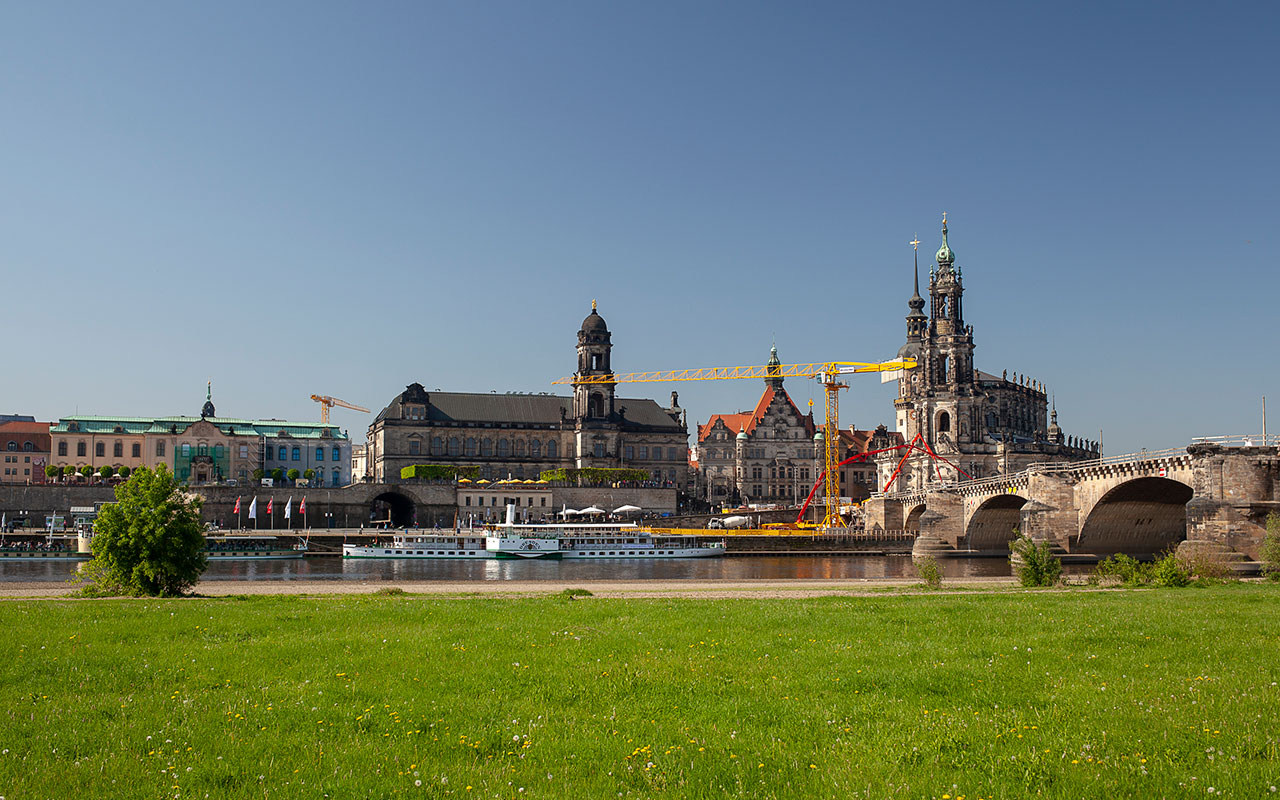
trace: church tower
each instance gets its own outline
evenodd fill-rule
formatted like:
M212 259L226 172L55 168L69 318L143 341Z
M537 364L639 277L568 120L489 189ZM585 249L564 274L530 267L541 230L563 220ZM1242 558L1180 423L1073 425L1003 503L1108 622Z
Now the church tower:
M935 275L931 269L929 336L933 351L928 363L923 365L927 372L926 385L930 387L947 387L953 391L962 386L972 386L974 380L972 328L965 326L963 315L963 284L961 270L954 266L955 256L948 243L948 229L944 213L942 225L942 242L936 254L937 270Z
M619 415L615 406L615 386L614 382L584 383L574 380L573 421L575 436L575 466L579 468L600 467L616 467L619 462ZM612 377L611 360L611 335L593 300L591 313L585 318L578 333L577 352L578 367L574 379Z
M783 387L783 382L781 364L775 344L771 348L771 353L770 358L767 363L767 369L764 381L767 387L771 388L776 392L782 391Z

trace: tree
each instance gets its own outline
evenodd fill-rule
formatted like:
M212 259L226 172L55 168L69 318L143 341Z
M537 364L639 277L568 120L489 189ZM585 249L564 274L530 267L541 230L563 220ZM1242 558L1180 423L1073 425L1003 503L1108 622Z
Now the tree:
M301 474L297 468L292 468L288 470L287 476L290 481L295 481L299 478Z
M252 475L254 482L259 482L264 477L265 473L263 469L260 468L253 471Z
M275 481L279 481L283 479L284 475L284 471L280 468L276 468L271 471L271 476Z
M122 466L118 472L119 476L123 479L127 479L130 475L131 471L130 467L126 466Z
M52 479L62 474L62 469L54 465L47 465L45 468L46 477Z
M314 478L315 474L315 469L309 468L303 472L303 476L309 481Z
M62 468L62 473L65 477L69 477L73 475L77 472L76 467L71 465L67 465Z
M93 467L88 465L82 465L78 471L83 477L88 478L93 474Z
M110 479L115 473L113 467L104 465L98 471L100 476L104 479Z
M130 595L177 596L191 588L203 572L207 563L200 513L200 499L184 497L168 468L161 464L154 471L142 466L132 472L129 480L115 487L116 502L103 507L95 522L92 548L97 573L102 581Z

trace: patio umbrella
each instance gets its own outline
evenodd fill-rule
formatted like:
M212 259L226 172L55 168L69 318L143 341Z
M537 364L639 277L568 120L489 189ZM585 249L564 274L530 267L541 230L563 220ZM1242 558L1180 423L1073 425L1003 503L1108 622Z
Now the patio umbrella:
M574 509L565 508L560 512L562 516L578 515L583 513L579 511Z
M613 513L622 513L637 512L642 510L640 507L628 504L614 509Z
M583 509L578 513L585 514L603 514L604 510L595 506L591 506Z

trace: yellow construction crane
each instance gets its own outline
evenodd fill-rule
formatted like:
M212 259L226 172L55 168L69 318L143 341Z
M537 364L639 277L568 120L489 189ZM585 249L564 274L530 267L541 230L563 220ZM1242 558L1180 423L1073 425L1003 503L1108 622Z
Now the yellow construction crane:
M839 436L838 391L849 387L839 379L848 374L888 372L911 369L917 366L915 360L898 360L877 363L841 361L802 364L704 368L655 372L645 372L591 376L575 376L555 380L552 384L590 385L698 380L724 380L798 377L819 379L825 389L826 419L824 430L824 500L826 507L822 528L846 527L840 512L840 491L838 465L840 461Z
M321 404L321 423L328 423L329 419L330 409L335 406L368 413L369 409L364 408L330 396L326 396L311 394L310 399Z

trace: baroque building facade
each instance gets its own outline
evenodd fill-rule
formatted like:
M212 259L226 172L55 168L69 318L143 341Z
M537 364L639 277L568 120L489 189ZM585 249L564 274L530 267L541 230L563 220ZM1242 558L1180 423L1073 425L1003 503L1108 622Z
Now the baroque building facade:
M65 416L50 429L51 462L54 466L93 467L129 468L167 466L178 480L190 484L249 483L256 470L312 471L311 485L332 487L350 484L351 453L349 436L335 425L270 419L256 420L217 417L209 389L200 416L137 417Z
M1100 456L1100 443L1064 436L1043 385L1020 374L998 376L977 370L974 363L974 329L964 319L962 272L949 245L947 223L944 215L940 246L935 255L936 268L930 268L928 311L920 291L918 261L915 270L915 288L906 318L906 340L897 357L916 359L918 367L900 374L895 407L897 430L908 443L918 436L941 460L915 450L903 463L892 489L921 489L934 482L953 482L968 477L979 478L1021 471L1034 462L1086 460ZM884 487L897 471L901 456L887 452L877 458L880 486Z
M684 412L678 405L678 395L671 393L671 406L664 408L651 399L617 398L613 382L575 383L572 397L547 394L429 392L419 383L410 384L379 413L369 428L364 454L370 479L381 484L398 482L402 468L420 464L478 467L483 479L515 478L536 480L541 472L561 468L630 468L646 470L657 485L683 486L688 474L688 438ZM611 333L593 303L577 334L575 378L599 378L611 376Z

